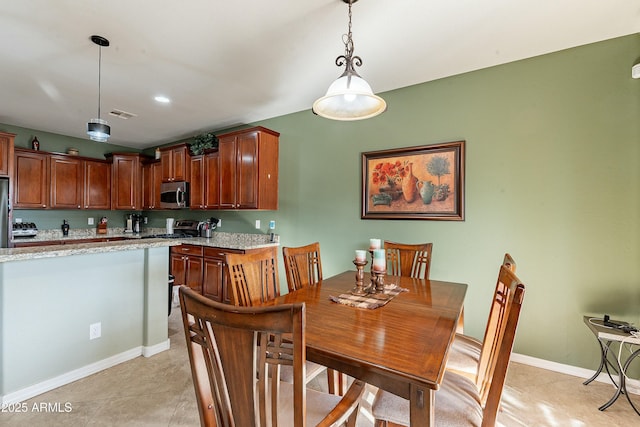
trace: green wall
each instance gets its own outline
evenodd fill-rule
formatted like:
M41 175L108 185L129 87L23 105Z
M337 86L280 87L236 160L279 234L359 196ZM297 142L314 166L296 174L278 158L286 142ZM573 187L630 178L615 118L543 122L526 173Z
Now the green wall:
M352 267L353 249L365 248L370 237L407 242L434 242L431 278L469 283L465 306L465 331L481 339L500 262L505 252L511 252L518 264L518 274L528 287L515 346L517 353L594 370L599 357L593 336L582 322L582 314L605 314L640 324L640 289L639 246L640 81L631 79L631 68L640 54L640 35L637 34L383 93L389 109L383 115L361 122L342 123L321 119L308 110L259 123L280 132L280 211L261 215L275 218L282 245L297 245L320 240L326 276ZM466 139L466 193L465 222L360 220L361 152L419 145ZM239 215L251 221L257 213Z
M640 324L639 204L640 81L630 79L631 68L640 54L640 38L637 34L383 93L389 109L383 115L361 122L336 122L319 118L308 110L256 123L280 132L279 211L258 212L170 212L150 213L151 226L163 226L165 217L203 218L214 216L223 219L222 231L267 232L268 220L276 220L276 232L281 235L281 245L301 245L315 240L321 243L325 277L353 267L353 249L364 248L372 237L407 242L434 242L431 278L469 283L465 306L465 332L481 339L499 265L505 252L511 252L518 264L518 274L528 287L515 346L515 352L556 362L595 370L598 354L594 339L582 322L582 314L608 315ZM466 184L465 221L360 220L361 152L459 140L466 140ZM23 211L38 216L57 215L53 226L60 226L61 214L88 215L84 213ZM255 219L262 219L261 230L254 230ZM43 150L48 150L45 139L38 134ZM124 213L110 212L116 222ZM319 97L327 88L317 88Z

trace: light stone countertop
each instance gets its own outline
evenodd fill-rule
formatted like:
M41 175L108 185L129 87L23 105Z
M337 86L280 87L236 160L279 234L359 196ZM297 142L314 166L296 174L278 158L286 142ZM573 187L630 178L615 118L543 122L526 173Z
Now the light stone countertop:
M176 246L182 244L190 244L224 249L247 250L280 245L276 242L271 242L268 234L233 233L215 232L211 238L203 238L199 237L174 239L152 238L145 238L146 236L165 233L165 228L158 229L150 228L138 234L122 232L122 229L108 230L108 234L96 234L95 229L71 230L69 236L62 236L62 232L57 230L40 230L35 238L14 239L14 242L31 242L64 241L65 245L36 246L32 247L0 249L0 262L87 254L92 253L110 252L160 247ZM127 240L72 244L74 240L93 238L118 238L123 236Z
M28 260L66 256L91 254L162 247L178 246L182 242L171 239L132 239L112 242L101 242L59 245L42 246L18 248L4 248L0 249L0 263L13 261Z

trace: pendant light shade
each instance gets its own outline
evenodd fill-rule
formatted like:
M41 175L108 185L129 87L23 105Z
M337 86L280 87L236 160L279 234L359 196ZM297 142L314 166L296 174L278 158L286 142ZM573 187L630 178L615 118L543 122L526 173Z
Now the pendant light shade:
M90 119L87 125L87 133L90 139L97 142L106 142L110 136L110 127L105 120L100 118L101 106L101 53L102 47L109 47L109 42L106 38L96 35L92 35L90 39L99 46L99 58L98 81L98 111L97 118Z
M87 133L90 139L94 141L101 142L106 142L110 136L110 127L105 120L97 118L89 120L87 127Z
M385 100L374 94L369 84L363 79L355 74L350 76L342 76L332 83L327 91L326 95L315 101L313 105L313 109L314 113L326 118L345 121L371 118L384 112L386 108Z
M345 71L338 79L331 84L325 95L314 102L312 110L315 114L329 119L347 121L366 119L379 115L386 110L386 102L380 97L374 94L369 84L359 76L354 67L362 65L361 57L353 55L354 48L351 29L351 6L354 0L342 0L349 5L349 26L345 41L345 54L338 57L335 62L339 66L345 66Z

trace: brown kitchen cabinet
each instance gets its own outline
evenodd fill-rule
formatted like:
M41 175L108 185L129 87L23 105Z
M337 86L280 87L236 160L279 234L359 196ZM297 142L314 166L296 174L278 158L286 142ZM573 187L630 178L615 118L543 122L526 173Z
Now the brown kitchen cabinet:
M220 207L219 200L219 153L216 151L200 155L191 157L190 186L190 209L217 209Z
M184 245L171 247L170 254L170 273L175 277L174 286L185 285L197 292L202 293L203 254L203 246L193 245Z
M187 181L189 180L190 155L189 150L189 146L186 144L180 144L180 145L162 148L160 149L161 153L160 161L161 165L161 178L162 182Z
M200 293L206 297L216 301L230 304L232 296L229 287L229 280L225 257L227 253L245 253L250 251L209 247L204 247L197 245L184 244L172 247L170 251L170 272L175 278L174 285L186 285Z
M101 160L85 160L83 162L83 185L84 183L83 200L85 209L96 209L107 210L111 208L111 170L112 166L109 162Z
M49 158L50 176L50 208L55 209L81 209L83 205L84 193L83 164L82 160L66 155L51 154Z
M49 154L49 203L48 208L55 209L110 209L110 186L111 166L107 161L82 159L62 154Z
M204 296L219 302L230 304L232 295L230 293L228 270L226 266L226 260L225 255L228 253L245 253L245 251L205 247L204 252L203 283L203 287L202 292Z
M106 155L111 161L112 165L112 175L111 198L112 209L133 210L140 210L142 205L142 185L141 181L142 175L142 160L149 158L143 155L135 153L114 153Z
M142 209L149 210L160 209L161 170L161 166L160 162L156 161L151 163L143 164L142 168L143 184L143 204Z
M0 132L0 176L7 177L12 177L12 167L14 159L14 142L15 134L8 133L4 132Z
M253 209L278 210L278 155L279 133L262 127L252 128L221 135L219 135L219 175L220 201L219 208L224 209Z
M43 209L48 207L49 203L49 155L38 151L16 148L14 154L13 204L13 208L34 209Z

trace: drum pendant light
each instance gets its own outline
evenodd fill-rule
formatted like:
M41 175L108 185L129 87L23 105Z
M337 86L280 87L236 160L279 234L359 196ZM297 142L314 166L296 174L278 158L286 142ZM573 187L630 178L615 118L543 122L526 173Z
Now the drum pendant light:
M345 65L345 70L341 76L331 84L325 95L314 102L312 109L314 114L333 120L350 121L370 118L378 115L386 110L386 102L380 97L374 94L369 84L359 76L354 67L362 65L362 58L353 55L354 47L351 28L352 24L351 20L352 16L351 7L356 0L341 0L349 5L349 14L348 33L342 37L345 45L345 54L337 57L335 62L338 67Z
M87 133L91 140L99 142L106 142L110 136L110 127L105 120L100 119L101 105L101 55L102 47L109 47L109 41L104 37L96 35L92 35L90 38L93 42L99 46L99 59L98 82L98 113L96 118L89 120L87 127Z

